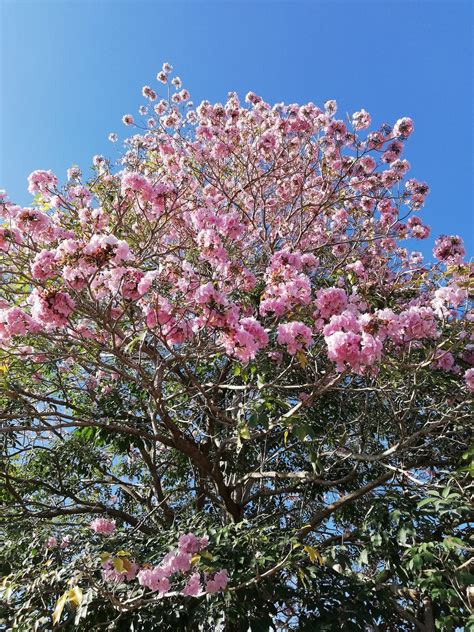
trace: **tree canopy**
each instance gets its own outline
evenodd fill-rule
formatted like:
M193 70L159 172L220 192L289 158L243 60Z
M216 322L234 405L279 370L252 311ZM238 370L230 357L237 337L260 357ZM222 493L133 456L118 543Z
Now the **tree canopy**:
M429 192L428 184L407 175L411 166L402 154L415 125L407 116L370 132L371 117L365 110L339 117L336 102L272 105L250 92L243 103L231 92L225 104L204 102L195 107L168 63L158 75L159 89L144 86L140 118L125 114L123 122L133 130L118 161L95 156L89 178L73 165L62 187L51 171L33 171L28 180L33 205L22 208L0 195L0 384L1 450L0 533L2 538L0 626L11 631L80 630L370 631L451 630L469 625L472 548L468 494L474 450L469 448L474 368L472 273L460 236L442 235L434 241L433 264L411 249L415 240L429 238L430 229L419 216Z

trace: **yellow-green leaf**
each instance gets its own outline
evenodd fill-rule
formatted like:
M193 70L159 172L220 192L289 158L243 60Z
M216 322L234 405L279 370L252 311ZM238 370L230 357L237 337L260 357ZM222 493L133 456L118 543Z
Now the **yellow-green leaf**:
M250 433L249 428L247 424L245 424L240 428L239 435L242 439L246 439L246 440L250 439Z
M82 590L79 586L75 586L67 592L68 601L71 603L75 606L79 606L82 602L83 598L83 594Z
M296 355L300 365L303 369L307 366L307 358L305 353L303 352L305 351L299 350Z
M124 567L123 560L120 558L114 558L113 561L113 565L115 569L118 573L123 573L124 571Z
M306 545L305 544L304 549L308 554L311 562L314 562L316 559L320 565L323 563L322 557L320 553L310 545Z
M99 557L100 557L101 562L104 563L108 561L110 559L111 555L110 553L106 552L101 552Z
M306 576L302 568L301 567L298 571L298 574L300 579L304 586L305 584L306 586Z
M55 626L59 621L61 617L64 608L68 599L68 592L65 592L58 600L52 615L52 622Z

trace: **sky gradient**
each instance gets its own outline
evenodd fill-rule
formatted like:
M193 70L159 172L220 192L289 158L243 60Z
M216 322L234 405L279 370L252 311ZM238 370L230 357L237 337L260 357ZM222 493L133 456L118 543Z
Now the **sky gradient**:
M429 254L436 234L462 234L469 256L474 255L473 142L473 4L470 0L422 1L329 1L279 0L158 1L66 0L46 1L0 0L0 66L1 88L0 131L0 184L18 204L30 204L25 178L35 169L52 169L64 182L68 166L79 163L86 175L94 153L114 158L118 153L106 137L111 130L127 136L120 117L127 112L134 114L142 103L141 88L145 83L157 88L156 74L165 60L171 62L197 104L203 99L224 101L229 90L236 90L242 97L251 89L270 102L315 102L318 106L328 99L336 99L342 114L364 108L371 113L374 126L408 115L415 120L415 132L406 145L404 156L412 164L411 176L429 183L431 192L421 216L432 228L431 238L415 246Z

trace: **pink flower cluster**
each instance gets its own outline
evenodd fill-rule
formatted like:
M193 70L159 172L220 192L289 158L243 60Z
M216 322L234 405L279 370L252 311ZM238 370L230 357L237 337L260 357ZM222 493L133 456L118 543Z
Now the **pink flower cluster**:
M437 349L435 354L434 361L434 367L447 372L452 370L455 364L455 359L452 353L448 351L444 351L441 349Z
M267 346L269 338L262 325L253 317L241 319L235 328L232 328L230 332L222 335L222 341L227 353L234 356L245 363L254 358L257 352Z
M333 288L321 289L316 292L316 305L319 311L320 318L329 319L331 316L340 314L346 308L348 301L347 295L344 289L331 287Z
M296 321L291 322L278 325L277 334L277 342L281 345L286 345L289 354L294 355L299 351L303 350L311 346L312 342L312 332L310 328L302 322Z
M184 575L186 580L181 594L185 596L199 596L206 593L214 593L225 589L229 579L227 570L223 569L217 572L212 576L204 575L204 588L203 588L200 572L189 573L191 569L193 556L206 548L208 544L208 537L200 538L191 533L179 537L178 549L167 554L159 564L152 568L148 567L143 568L136 573L139 584L162 596L169 592L176 575Z
M461 263L465 255L465 250L463 242L460 236L452 235L453 236L442 235L436 239L433 251L434 256L440 261L449 264L457 264Z
M72 538L69 536L64 536L59 543L55 536L51 536L45 540L44 544L45 548L50 549L58 548L63 549L67 548L71 544Z
M222 569L207 579L205 586L205 592L211 594L225 589L228 583L229 579L228 573L226 569Z
M474 392L474 368L470 368L468 369L467 369L464 375L464 377L466 384L467 388L472 392Z
M316 266L317 261L313 255L302 255L298 252L283 250L275 253L272 258L266 272L267 283L263 299L260 304L260 315L266 315L273 312L276 316L282 316L298 305L308 305L311 300L311 282L309 276L302 270Z
M100 534L109 535L114 532L116 528L116 524L114 520L103 518L96 518L90 523L90 527L95 533Z
M436 338L438 334L437 326L434 313L431 307L425 306L418 307L414 306L401 313L398 318L397 326L398 332L392 332L392 336L394 340L402 338L405 342L415 340L421 340L425 339Z
M364 330L364 320L357 317L353 311L346 310L339 315L332 316L328 325L323 328L323 332L328 350L328 358L335 362L338 371L343 371L348 368L357 373L364 373L370 367L380 360L382 351L382 340Z
M366 128L370 126L371 120L371 115L363 109L354 113L352 117L352 124L356 130L361 130Z
M31 315L36 322L44 326L48 329L67 326L69 317L74 310L75 302L68 293L54 290L46 291L41 291L35 288L31 294L29 299L31 306Z
M21 209L15 214L14 223L19 232L19 234L28 235L34 238L43 238L46 236L46 232L50 225L50 221L47 215L36 209Z
M0 309L0 341L4 341L6 342L13 336L18 335L22 336L28 333L34 333L38 331L39 326L31 316L18 307L14 307L7 309Z
M50 171L38 170L32 172L28 178L28 191L32 194L40 193L47 196L51 191L57 187L58 181L56 176Z
M387 336L394 342L398 344L402 344L417 340L434 339L439 336L434 310L429 306L413 306L397 315L390 309L379 310L376 314L379 327L379 336L384 340Z
M404 117L397 120L394 126L393 131L394 136L399 137L405 139L413 133L414 129L414 125L412 119L408 117Z

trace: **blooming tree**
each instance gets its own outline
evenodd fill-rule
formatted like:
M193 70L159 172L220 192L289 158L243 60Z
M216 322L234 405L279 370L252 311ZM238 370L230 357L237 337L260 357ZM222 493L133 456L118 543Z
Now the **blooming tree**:
M231 92L225 104L202 102L197 108L168 63L157 76L159 88L144 87L139 119L127 113L122 121L134 130L117 164L95 155L90 178L71 166L64 187L51 171L36 171L28 177L33 205L21 208L2 193L0 205L0 402L2 457L0 468L3 596L0 618L8 630L289 630L450 630L467 623L470 604L467 483L472 455L467 446L474 380L472 274L460 236L440 236L434 243L434 264L401 245L404 240L428 239L430 230L421 217L429 185L410 176L404 148L415 127L408 117L369 132L371 117L365 110L338 117L336 103L271 106L253 92L242 102Z

